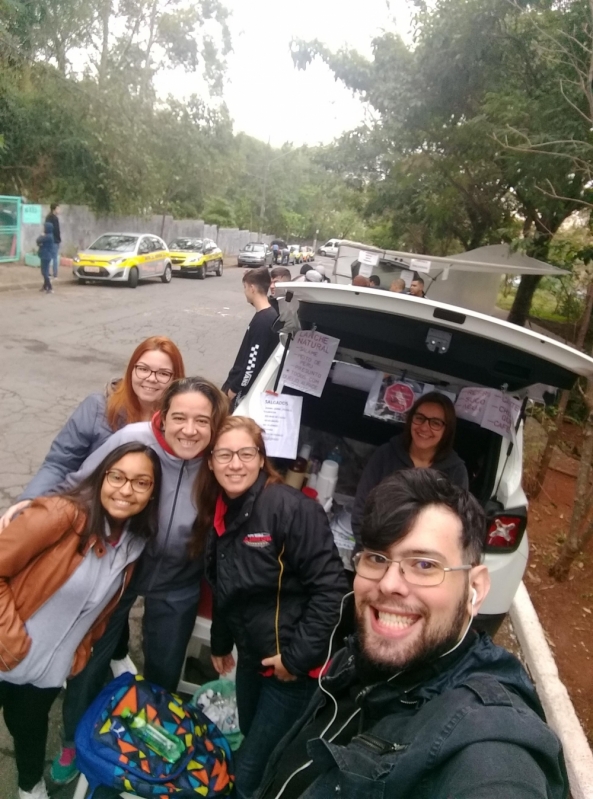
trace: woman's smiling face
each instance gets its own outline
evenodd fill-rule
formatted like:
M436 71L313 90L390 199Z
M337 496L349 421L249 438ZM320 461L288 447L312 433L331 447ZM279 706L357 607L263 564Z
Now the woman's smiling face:
M212 404L208 398L200 392L194 391L175 395L172 399L168 410L163 419L163 434L166 441L177 457L187 460L195 458L208 447L211 437Z
M264 462L262 455L257 450L257 444L247 430L239 428L222 433L216 442L209 463L217 481L229 498L234 499L247 491L256 481ZM231 460L227 463L220 463L216 456L224 451L232 453ZM241 453L244 459L239 458Z

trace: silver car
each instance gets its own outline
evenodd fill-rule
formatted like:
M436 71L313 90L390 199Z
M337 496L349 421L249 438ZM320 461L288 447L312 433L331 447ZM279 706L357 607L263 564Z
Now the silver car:
M125 282L132 288L136 288L140 280L159 277L163 283L170 283L172 276L172 265L167 245L160 237L150 234L124 233L106 233L99 237L89 248L79 252L73 260L73 273L79 282Z
M238 255L238 266L254 268L265 266L271 266L273 258L273 254L270 248L265 243L247 243L241 250Z

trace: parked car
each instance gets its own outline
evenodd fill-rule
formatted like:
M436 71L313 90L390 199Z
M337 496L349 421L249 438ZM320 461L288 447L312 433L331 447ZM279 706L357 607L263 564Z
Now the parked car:
M170 283L172 274L172 261L166 244L160 237L150 234L126 233L106 233L101 236L86 249L79 252L73 259L73 273L79 283L92 282L125 282L132 288L136 288L140 280L157 277L164 283Z
M254 268L272 265L273 257L272 250L264 243L256 242L258 243L247 243L240 251L238 255L238 267L244 267Z
M300 264L302 261L302 256L301 252L300 245L296 244L292 244L294 245L289 245L289 263L294 264Z
M367 415L370 386L379 374L380 383L390 374L407 385L416 384L420 393L428 384L457 397L463 388L505 389L515 399L520 410L509 438L465 418L459 418L454 447L467 466L470 489L485 509L488 525L485 559L493 583L477 621L480 627L494 633L507 613L526 568L528 556L527 501L522 485L523 469L523 421L528 397L542 394L542 386L569 389L579 376L593 377L593 359L570 347L532 331L480 313L433 300L343 285L290 283L293 300L297 300L300 327L340 339L332 370L320 397L286 387L283 392L303 396L300 443L312 444L315 457L323 458L337 446L342 456L337 492L353 498L360 475L374 449L402 430L403 423L385 419L383 413ZM279 344L235 412L261 419L261 393L276 387L283 346Z
M302 246L300 250L303 263L304 262L313 262L315 258L315 253L312 247L308 246Z
M221 277L223 273L223 254L214 241L207 239L184 237L178 237L171 242L169 246L172 261L173 273L177 276L193 276L204 280L207 274L214 274Z
M336 257L338 252L339 247L341 243L341 239L329 239L325 244L320 247L318 251L320 255L325 256Z

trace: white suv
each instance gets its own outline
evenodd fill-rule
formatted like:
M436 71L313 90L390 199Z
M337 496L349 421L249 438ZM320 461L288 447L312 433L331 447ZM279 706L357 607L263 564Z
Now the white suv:
M563 344L533 332L480 313L425 298L342 285L295 283L282 285L299 302L298 315L302 329L313 329L340 339L333 367L320 398L303 392L301 443L321 442L328 452L336 445L350 463L342 465L337 491L342 495L354 496L356 483L372 451L400 431L403 426L364 414L370 387L364 370L376 370L393 375L405 373L408 380L431 385L456 396L465 387L502 388L520 401L521 414L510 439L470 421L459 418L454 449L466 463L471 490L484 507L489 523L485 558L493 585L477 619L480 626L493 634L508 611L528 561L527 500L522 487L524 411L528 397L542 396L542 387L571 388L578 376L593 377L593 359ZM280 344L235 412L259 418L262 392L276 388L284 347ZM352 381L336 378L345 371L354 372ZM302 393L285 387L285 393ZM337 363L349 366L336 369Z
M341 243L341 239L329 239L324 245L319 248L319 254L323 256L336 257Z

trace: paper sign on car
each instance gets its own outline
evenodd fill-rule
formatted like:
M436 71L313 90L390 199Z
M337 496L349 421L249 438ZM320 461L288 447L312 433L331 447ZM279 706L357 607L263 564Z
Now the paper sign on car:
M467 387L462 389L455 405L455 409L457 417L475 422L484 428L493 431L506 438L512 438L514 429L521 407L521 401L499 390L479 387Z
M297 332L291 344L282 374L282 384L319 397L321 396L339 344L339 339L311 330L302 330Z

